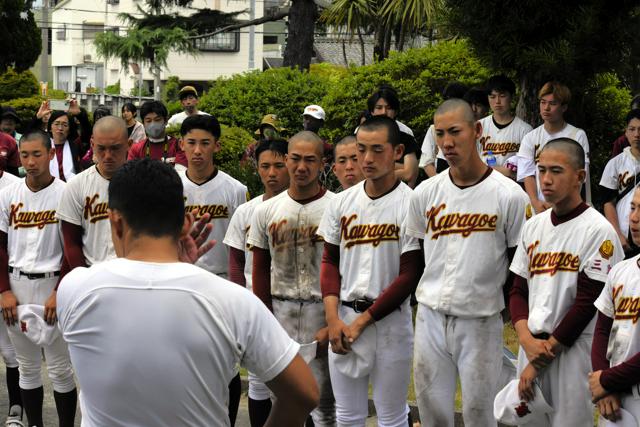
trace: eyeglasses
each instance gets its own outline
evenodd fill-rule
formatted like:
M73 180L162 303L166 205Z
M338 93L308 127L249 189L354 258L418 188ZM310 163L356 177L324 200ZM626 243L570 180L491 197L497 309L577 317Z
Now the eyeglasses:
M60 128L68 128L69 126L70 125L66 122L53 122L52 125L53 126Z

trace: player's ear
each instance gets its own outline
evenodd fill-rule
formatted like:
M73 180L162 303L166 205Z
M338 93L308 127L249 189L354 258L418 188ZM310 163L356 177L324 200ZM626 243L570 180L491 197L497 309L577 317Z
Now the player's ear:
M577 171L578 175L579 182L583 184L585 183L586 179L586 171L585 169L581 169Z
M405 147L404 144L400 143L393 147L394 153L394 160L398 161L399 160L401 159L404 152Z
M116 210L108 209L108 217L109 219L113 243L116 254L119 258L125 256L122 243L124 234L124 224L122 215Z

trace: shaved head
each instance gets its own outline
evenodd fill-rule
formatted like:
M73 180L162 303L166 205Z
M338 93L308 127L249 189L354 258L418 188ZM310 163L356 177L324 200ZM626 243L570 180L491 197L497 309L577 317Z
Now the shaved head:
M439 106L434 114L434 118L437 116L452 112L460 110L462 112L464 121L466 121L473 125L476 122L475 117L470 105L465 101L461 99L453 98L445 101Z
M577 170L584 169L585 167L585 153L583 148L579 143L572 139L563 137L564 138L557 138L550 141L543 147L541 153L546 151L553 150L559 151L565 153L568 157L571 165Z
M107 133L114 133L118 131L122 136L123 140L128 140L128 135L126 122L122 118L115 116L105 116L96 122L93 128L93 132L102 134Z
M322 159L324 155L324 143L322 139L315 133L310 131L302 131L297 133L289 139L288 151L291 152L293 145L298 142L306 142L314 144L317 152Z

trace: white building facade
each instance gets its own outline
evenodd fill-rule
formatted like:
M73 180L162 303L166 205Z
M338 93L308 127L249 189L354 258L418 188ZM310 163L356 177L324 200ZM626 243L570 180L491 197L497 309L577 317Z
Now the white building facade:
M128 13L138 16L138 6L145 8L145 3L139 0L105 0L83 0L64 0L57 4L51 13L52 37L51 64L53 68L53 88L72 92L89 92L94 88L99 91L105 86L115 85L119 80L122 94L127 94L138 85L140 77L147 88L153 88L153 76L150 69L143 67L141 77L137 65L123 69L118 59L106 61L106 73L104 59L97 56L94 41L96 34L106 31L116 31L121 35L126 35L126 23L119 18L119 13ZM182 82L204 86L210 81L222 76L228 76L254 69L262 69L263 45L262 26L256 26L253 38L249 27L196 41L200 54L194 56L171 52L166 67L162 72L161 78L164 82L169 76L178 76ZM238 16L237 20L250 20L252 0L194 0L192 7L201 9L208 8L228 12L247 11ZM256 1L253 16L258 19L263 13L262 3ZM168 9L167 13L176 12L187 15L194 14L194 9Z

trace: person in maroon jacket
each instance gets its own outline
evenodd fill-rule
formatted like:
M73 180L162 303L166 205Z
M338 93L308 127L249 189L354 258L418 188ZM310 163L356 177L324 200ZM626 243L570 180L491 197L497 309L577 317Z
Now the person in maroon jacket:
M164 104L159 101L147 101L140 107L140 117L144 124L147 137L131 146L128 156L128 160L147 157L174 165L179 165L186 169L187 165L187 159L176 138L166 134L166 128L168 120L168 112Z

